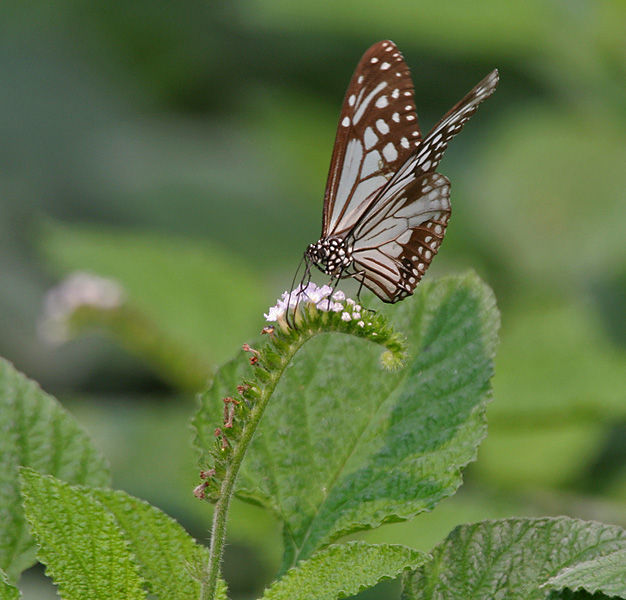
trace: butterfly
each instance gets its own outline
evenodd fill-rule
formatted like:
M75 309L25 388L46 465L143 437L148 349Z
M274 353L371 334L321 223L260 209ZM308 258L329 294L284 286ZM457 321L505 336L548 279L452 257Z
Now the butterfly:
M435 171L450 140L458 133L480 104L494 92L499 78L497 69L492 71L443 117L425 137L421 135L414 103L414 91L409 69L395 44L390 41L381 41L370 47L359 62L348 87L342 108L324 197L322 231L319 241L308 246L304 256L308 271L311 263L333 279L352 277L368 288L384 302L395 303L412 294L438 250L443 239L451 212L449 179Z

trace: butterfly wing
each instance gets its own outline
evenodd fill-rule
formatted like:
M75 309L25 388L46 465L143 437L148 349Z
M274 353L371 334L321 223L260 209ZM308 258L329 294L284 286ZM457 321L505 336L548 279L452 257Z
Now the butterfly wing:
M408 184L408 179L417 177L421 174L435 171L450 140L460 132L464 125L475 112L480 104L494 92L499 81L499 74L496 68L475 86L468 94L443 116L418 146L412 157L402 165L396 173L394 180L395 184Z
M413 98L413 86L409 70L401 54L392 41L382 41L369 48L361 59L349 84L342 108L324 198L322 238L345 235L374 200L381 189L414 151L421 140L421 136Z
M396 302L411 294L429 266L443 239L451 211L449 197L450 183L444 176L433 172L438 165L450 139L460 131L468 119L476 112L478 105L494 92L498 81L498 71L494 70L476 86L442 118L376 197L368 206L349 235L353 248L354 276L363 278L363 283L385 302Z
M437 173L430 173L421 176L397 191L367 219L362 222L349 236L353 241L353 259L356 279L363 277L363 283L385 302L395 303L411 294L429 266L443 239L451 211L449 196L450 184L447 178Z

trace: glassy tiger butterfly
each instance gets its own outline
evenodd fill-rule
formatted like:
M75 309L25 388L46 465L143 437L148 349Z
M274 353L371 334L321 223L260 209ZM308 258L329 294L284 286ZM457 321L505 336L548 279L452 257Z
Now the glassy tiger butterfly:
M450 182L445 176L435 172L449 141L460 131L482 102L494 92L499 79L498 70L494 70L481 81L437 123L425 137L421 135L414 103L414 91L409 69L395 44L390 41L381 41L369 48L362 57L350 81L342 107L324 198L322 232L319 241L308 246L304 256L308 270L311 263L333 279L352 277L359 281L385 302L395 303L411 295L436 254L443 239L451 212L449 196Z

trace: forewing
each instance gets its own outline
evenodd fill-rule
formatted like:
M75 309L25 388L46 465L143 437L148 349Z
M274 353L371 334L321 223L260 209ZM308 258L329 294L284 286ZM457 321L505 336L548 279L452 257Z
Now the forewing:
M419 145L414 155L401 166L397 172L392 183L407 185L412 178L416 178L423 174L435 171L450 140L461 131L464 125L476 111L479 105L495 91L499 80L499 70L495 69L482 80L460 101L442 117Z
M350 234L353 251L355 277L363 280L363 284L384 301L394 303L412 294L416 286L428 268L443 239L451 211L449 196L450 184L447 178L437 173L429 173L420 176L388 198L384 204L378 205L368 215Z
M353 226L391 177L405 162L421 141L421 137L413 97L413 86L408 67L393 41L382 41L369 48L361 59L350 82L342 108L329 173L324 200L322 237L343 234Z

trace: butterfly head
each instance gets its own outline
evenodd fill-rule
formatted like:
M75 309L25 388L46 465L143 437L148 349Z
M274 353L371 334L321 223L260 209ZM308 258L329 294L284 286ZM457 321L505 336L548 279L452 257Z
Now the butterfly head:
M322 238L317 242L309 245L305 253L306 257L317 267L324 273L333 277L340 277L342 272L352 264L352 249L344 240L337 238Z

